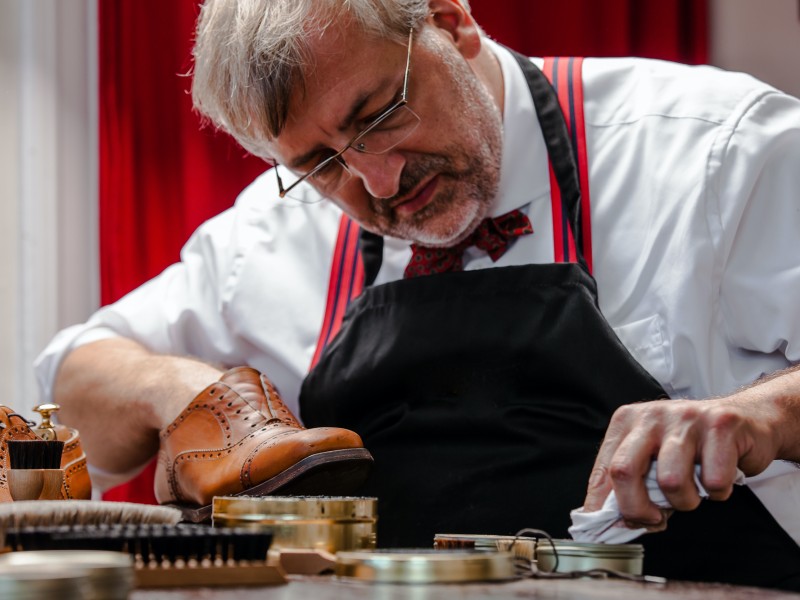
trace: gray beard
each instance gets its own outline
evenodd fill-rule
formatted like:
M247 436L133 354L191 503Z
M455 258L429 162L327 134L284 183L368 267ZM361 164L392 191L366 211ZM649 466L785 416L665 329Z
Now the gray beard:
M495 196L499 182L499 160L486 161L484 157L472 156L463 156L465 164L463 168L456 168L452 160L442 155L425 155L417 159L410 159L401 176L398 194L390 198L370 198L370 207L376 217L373 225L377 233L408 240L427 246L452 246L468 236L487 213ZM438 174L441 183L456 183L443 190L437 190L437 196L429 205L407 218L399 218L390 205L398 199L406 196L432 173ZM459 211L449 216L451 221L442 232L440 219L447 218L448 213L460 207ZM439 225L438 231L431 231L432 222Z

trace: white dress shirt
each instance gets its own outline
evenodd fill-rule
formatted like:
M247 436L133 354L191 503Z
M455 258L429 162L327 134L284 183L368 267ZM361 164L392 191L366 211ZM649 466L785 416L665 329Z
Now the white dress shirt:
M675 397L698 398L726 394L766 374L800 361L800 101L745 75L642 59L585 59L583 71L587 146L589 161L594 270L602 313L634 357ZM60 332L38 358L36 367L44 401L50 401L56 371L65 354L77 344L115 335L128 336L156 352L191 355L226 366L247 364L267 373L297 415L299 387L312 359L323 317L331 262L341 211L328 201L306 204L278 199L274 174L266 172L241 194L234 207L202 225L185 245L179 263L83 323ZM499 215L520 207L529 213L535 234L519 238L496 263L478 249L469 249L464 269L551 262L554 256L550 192L545 146L524 77L509 52L488 41L500 61L505 85L504 136L500 188L491 214ZM775 463L768 473L748 482L795 539L800 541L800 471L787 463ZM408 242L387 238L378 284L401 278L410 254Z

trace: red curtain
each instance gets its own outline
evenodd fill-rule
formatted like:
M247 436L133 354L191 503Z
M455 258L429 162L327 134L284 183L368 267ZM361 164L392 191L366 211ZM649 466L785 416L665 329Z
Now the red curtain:
M529 56L636 56L669 60L694 64L706 63L708 55L708 8L706 0L561 0L557 2L550 0L471 0L472 12L477 21L491 37Z
M201 130L199 117L191 109L189 69L194 23L198 13L197 2L190 0L104 0L99 3L100 37L100 222L101 292L103 303L112 302L178 259L179 250L192 231L203 221L231 205L237 193L265 167L262 161L249 157L226 136L216 133L209 127Z
M178 259L181 246L200 223L231 205L240 190L266 167L263 162L247 155L227 137L200 126L200 120L191 109L189 70L193 31L199 0L103 0L99 2L100 96L99 148L100 246L101 303L111 303ZM527 0L472 0L473 14L490 36L528 55L643 56L693 63L707 62L707 0L660 0L656 2L633 0L563 0L559 2ZM107 499L154 503L151 465L139 478L106 494Z

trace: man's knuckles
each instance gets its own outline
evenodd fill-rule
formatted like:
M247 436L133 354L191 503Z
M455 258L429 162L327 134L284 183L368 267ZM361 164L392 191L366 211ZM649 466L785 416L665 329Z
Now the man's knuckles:
M708 405L704 407L703 421L706 429L710 432L727 436L737 433L746 429L748 421L735 406L718 403L712 400L701 403Z

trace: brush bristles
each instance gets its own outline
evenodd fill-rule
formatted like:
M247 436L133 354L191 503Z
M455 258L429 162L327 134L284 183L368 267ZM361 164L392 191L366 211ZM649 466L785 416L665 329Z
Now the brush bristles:
M161 524L115 525L104 524L100 525L88 525L29 527L7 530L5 544L15 551L44 550L105 550L129 553L140 562L157 564L191 560L200 561L265 561L272 538L272 532L241 528L222 528L203 525L165 525Z
M131 503L84 500L35 500L0 503L0 532L13 528L30 526L108 524L139 524L150 523L177 524L181 519L181 510L172 507Z
M64 443L60 440L8 440L9 465L11 469L60 469Z
M466 549L475 549L476 545L475 540L469 539L434 539L434 549L439 550Z

